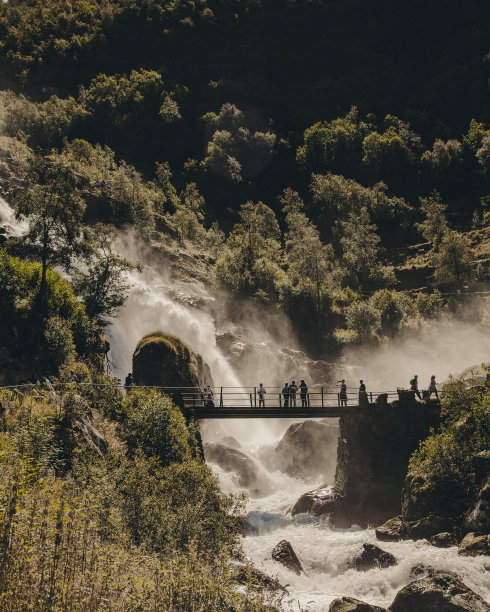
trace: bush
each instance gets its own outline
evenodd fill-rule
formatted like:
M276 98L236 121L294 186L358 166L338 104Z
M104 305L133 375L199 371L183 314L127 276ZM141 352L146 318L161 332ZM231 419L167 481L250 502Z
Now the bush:
M191 458L191 443L184 416L178 407L174 405L169 398L154 390L132 390L122 402L122 410L125 417L122 426L123 436L131 450L139 448L149 457L157 457L163 466L169 465L176 462L181 463Z

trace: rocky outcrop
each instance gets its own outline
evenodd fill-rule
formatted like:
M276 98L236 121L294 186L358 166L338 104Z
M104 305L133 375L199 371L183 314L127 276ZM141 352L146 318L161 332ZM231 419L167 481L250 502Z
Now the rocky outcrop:
M259 340L254 342L250 330L244 329L242 334L229 331L219 333L216 339L217 345L235 370L248 372L256 378L257 382L263 382L266 388L271 385L280 386L295 373L297 383L302 377L310 384L326 384L330 382L336 365L320 360L311 360L304 352L285 347L276 348ZM269 372L271 362L275 365L275 373L274 380L261 380L262 372Z
M409 526L400 515L387 521L382 525L375 529L375 533L378 540L389 542L394 542L407 539L409 535Z
M282 540L276 545L272 551L272 559L280 563L299 576L303 571L302 566L295 552L290 543L286 540Z
M428 474L421 474L417 472L408 472L402 494L402 514L406 520L415 521L432 513L442 517L456 517L462 514L467 510L468 502L466 491L458 479L441 478Z
M409 538L415 540L428 539L442 532L448 531L452 531L454 526L454 521L448 518L437 516L432 514L415 522L409 523Z
M303 494L297 501L292 508L291 511L292 516L303 513L308 513L315 516L319 516L329 514L334 511L339 498L333 486L329 485L323 485L323 486Z
M277 468L293 477L316 477L321 476L328 480L333 480L335 471L337 452L337 445L339 428L336 423L329 424L310 420L292 424L287 430L283 437L274 450L273 461Z
M399 591L389 609L392 612L413 612L417 610L425 612L489 612L490 607L481 597L452 575L442 573L426 577L411 583Z
M236 583L254 587L254 588L259 589L281 590L285 591L284 587L275 579L271 577L250 565L238 565L231 570L231 577Z
M483 479L483 480L475 499L465 517L464 522L464 528L484 533L490 533L490 474Z
M393 555L372 544L363 544L363 549L356 554L350 562L349 565L358 571L367 571L376 568L384 569L391 566L397 565L398 562Z
M400 500L402 488L407 472L409 458L420 442L428 436L432 427L438 427L440 406L437 400L413 403L371 404L369 410L352 408L339 420L340 427L335 485L339 498L332 519L337 527L347 527L355 523L364 527L369 524L379 525L395 515L401 514ZM430 514L426 512L416 518Z
M175 336L161 331L156 331L143 337L138 344L133 355L133 375L137 385L152 385L166 387L197 387L201 388L205 385L213 383L209 368L200 355L191 350L184 342Z
M226 472L232 472L237 475L239 485L247 489L252 496L261 496L267 494L270 490L270 486L265 474L259 474L259 468L255 462L244 453L239 450L231 448L219 443L205 443L203 446L206 461L217 464Z
M429 541L431 545L441 548L447 548L458 545L458 540L455 534L451 532L441 532L430 537Z
M469 556L490 555L490 535L482 535L478 536L473 533L468 533L460 543L458 553L463 556Z
M329 608L329 612L387 612L387 609L378 606L372 605L350 597L342 597L331 602Z

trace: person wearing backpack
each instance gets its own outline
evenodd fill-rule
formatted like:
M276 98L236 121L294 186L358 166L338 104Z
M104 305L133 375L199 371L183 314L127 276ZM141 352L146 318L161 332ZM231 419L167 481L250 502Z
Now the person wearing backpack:
M418 375L414 375L414 378L410 380L410 390L414 392L414 394L420 399L418 400L422 400L420 392L418 388Z

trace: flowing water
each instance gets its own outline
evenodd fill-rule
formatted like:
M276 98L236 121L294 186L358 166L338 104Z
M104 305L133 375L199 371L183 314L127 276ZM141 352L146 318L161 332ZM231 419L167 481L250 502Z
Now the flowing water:
M291 516L288 511L301 494L323 483L301 482L279 472L271 472L261 460L279 440L290 422L250 421L229 420L202 424L203 440L219 440L225 435L231 435L239 441L242 449L256 462L258 474L268 481L268 497L249 497L250 524L257 529L256 534L242 538L245 555L259 568L278 579L282 585L288 585L289 599L288 609L317 611L328 610L329 603L337 597L346 595L388 607L398 590L413 579L411 572L414 566L421 565L454 573L486 600L490 602L490 562L483 557L459 557L456 548L440 549L430 546L426 541L391 543L382 543L382 548L392 553L399 561L398 565L387 569L358 572L348 567L348 562L364 543L377 542L373 530L354 527L346 530L332 528L326 519L316 519L306 515ZM203 356L209 365L216 385L239 386L257 378L257 372L234 372L217 347L215 323L209 312L190 307L183 301L175 298L176 294L166 272L147 266L142 274L131 274L133 287L127 303L110 327L111 358L118 376L124 376L131 368L131 357L137 343L144 334L160 329L177 335ZM429 375L434 372L441 378L488 359L490 349L486 330L476 330L471 323L451 321L445 325L433 324L423 337L412 337L407 344L398 346L395 355L383 351L359 357L358 362L366 380L382 389L402 385L416 370ZM297 576L271 559L271 550L282 538L290 541L304 568L304 574ZM0 199L0 224L8 223L9 233L18 235L23 230L4 201ZM211 465L225 491L232 494L239 491L236 476Z

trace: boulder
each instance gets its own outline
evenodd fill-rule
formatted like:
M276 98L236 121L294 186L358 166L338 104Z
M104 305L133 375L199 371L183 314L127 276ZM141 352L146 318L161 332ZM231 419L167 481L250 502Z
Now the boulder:
M400 515L387 521L382 525L376 528L375 532L377 539L381 541L392 542L403 540L408 538L409 530L409 526Z
M425 612L489 612L490 606L479 596L458 579L447 573L440 573L417 580L409 584L399 591L389 609L392 612L413 612L417 610Z
M473 503L465 517L464 525L467 529L477 531L484 533L490 533L490 476L485 477L478 491L475 499Z
M321 476L327 479L333 480L337 457L337 445L339 428L337 424L328 424L310 420L306 420L291 425L275 448L273 457L274 465L282 471L294 477L316 477Z
M285 590L279 582L275 579L262 572L251 565L238 565L232 569L231 574L232 579L239 584L250 586L258 589Z
M383 569L392 566L397 565L398 561L392 554L387 552L372 544L363 544L363 549L355 555L349 565L359 571L366 571L375 568L379 568Z
M286 540L282 540L276 545L272 551L272 559L280 563L299 576L303 571L302 566L295 552L290 543Z
M469 533L464 537L459 546L458 554L465 556L469 556L490 555L490 535L483 535L477 536L473 533Z
M332 485L322 485L321 487L303 494L296 502L292 508L291 511L292 516L302 513L308 513L315 516L319 516L332 513L334 511L339 500L339 497Z
M329 612L387 612L386 608L384 608L366 603L356 599L349 597L342 597L331 602L329 608Z
M208 384L212 386L213 382L209 368L200 355L191 350L184 342L177 337L161 331L156 331L143 337L137 345L133 355L133 374L136 384L143 385L169 387L196 387L201 388Z
M241 451L226 446L218 443L205 443L203 446L206 461L214 463L220 466L225 472L232 472L236 474L238 478L239 485L248 489L251 494L257 496L266 495L270 490L269 482L264 482L266 474L259 475L259 469L257 465L251 458Z
M441 548L447 548L458 545L458 540L455 534L451 532L442 532L437 534L436 534L429 538L429 541L431 545Z
M429 515L409 525L409 537L414 540L428 539L439 533L452 530L454 526L454 523L451 519L434 515Z

